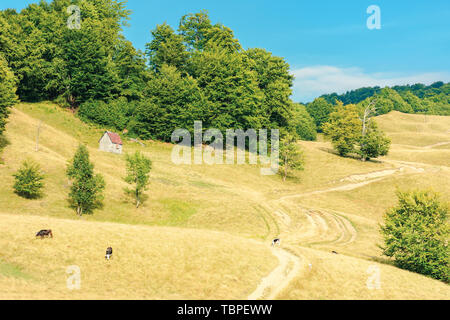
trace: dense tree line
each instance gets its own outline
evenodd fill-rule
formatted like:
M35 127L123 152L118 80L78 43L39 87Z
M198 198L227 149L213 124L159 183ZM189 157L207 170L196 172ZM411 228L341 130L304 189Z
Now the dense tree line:
M11 9L0 11L0 48L9 68L13 71L18 80L18 96L24 101L51 100L78 113L83 120L93 122L119 130L127 129L130 133L145 139L155 139L170 141L172 132L178 128L193 128L193 120L202 120L204 128L216 128L224 132L228 129L288 128L297 126L292 119L296 118L305 121L305 117L292 117L296 108L290 98L292 91L293 79L286 61L263 49L243 49L232 30L221 24L212 23L206 11L183 16L176 31L166 23L157 26L151 33L152 39L146 46L145 54L139 51L122 36L122 26L126 24L130 13L125 6L125 1L113 0L74 1L70 0L54 0L30 5L19 13ZM70 5L79 5L81 16L81 28L67 28L67 22L71 12L66 11ZM309 140L315 133L308 133Z
M350 91L341 95L335 93L324 95L320 98L331 104L335 104L337 100L347 104L359 104L369 99L376 98L383 103L383 108L379 108L379 114L387 113L393 110L410 113L422 113L440 115L450 115L450 83L445 83L440 81L428 86L422 84L388 87L384 88L376 87L368 87Z

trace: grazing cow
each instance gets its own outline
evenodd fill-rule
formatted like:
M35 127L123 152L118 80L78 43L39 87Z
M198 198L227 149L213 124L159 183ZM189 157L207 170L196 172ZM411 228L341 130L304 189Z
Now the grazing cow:
M277 238L273 240L272 243L272 247L276 246L276 245L280 246L281 244L281 239Z
M108 260L110 260L111 256L112 256L113 250L110 246L108 249L107 247L105 259Z
M53 238L52 230L43 230L39 231L36 235L36 237L40 237L41 239L45 239L43 238L48 237Z
M332 254L339 254L335 251L332 251Z

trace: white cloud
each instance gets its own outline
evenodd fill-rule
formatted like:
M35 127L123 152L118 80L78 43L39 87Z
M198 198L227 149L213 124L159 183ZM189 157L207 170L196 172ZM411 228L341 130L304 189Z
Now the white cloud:
M295 77L294 86L294 101L308 102L321 95L335 92L339 94L352 90L364 87L380 86L380 87L421 83L428 85L437 81L442 81L446 82L450 81L450 72L435 72L412 74L407 75L403 74L385 73L365 73L361 68L342 68L331 66L312 66L293 70L292 73Z

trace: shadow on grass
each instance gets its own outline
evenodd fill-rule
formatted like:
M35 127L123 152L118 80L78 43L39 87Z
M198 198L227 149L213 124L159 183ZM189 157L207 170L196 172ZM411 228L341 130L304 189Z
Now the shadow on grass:
M343 158L345 158L360 161L358 162L364 163L359 155L354 153L353 154L349 154L345 156L340 155L336 150L329 148L324 147L320 147L319 150L323 151L330 154ZM380 164L384 162L376 159L370 159L364 162L376 163Z

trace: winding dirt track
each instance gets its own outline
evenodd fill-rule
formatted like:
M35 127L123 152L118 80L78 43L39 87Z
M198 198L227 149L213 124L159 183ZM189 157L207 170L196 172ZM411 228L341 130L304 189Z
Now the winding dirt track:
M302 268L302 260L298 257L280 248L272 248L272 254L278 258L279 264L269 275L261 280L261 282L254 292L248 297L248 300L274 300L278 294L295 278Z
M317 243L322 243L340 245L346 245L355 241L357 237L357 232L350 221L345 217L335 212L330 212L329 210L309 208L300 208L307 211L305 214L310 226L307 231L302 234L302 238L308 238ZM272 248L272 254L278 258L279 264L267 277L263 278L254 292L248 296L248 300L274 300L280 292L287 287L292 280L303 270L309 265L311 268L307 258L303 256L299 257L281 248ZM366 174L355 175L342 179L341 182L348 181L353 182L341 186L286 196L272 202L279 204L282 201L313 195L337 191L346 191L353 190L384 179L396 173L402 174L421 173L425 172L424 168L415 166L428 166L420 163L401 162L392 160L386 162L396 165L395 169L379 171ZM285 213L277 205L278 209L273 210L273 215L279 218L283 224L288 228L291 223L291 219L289 215ZM331 230L337 231L337 235L329 234ZM267 202L266 207L271 207Z

